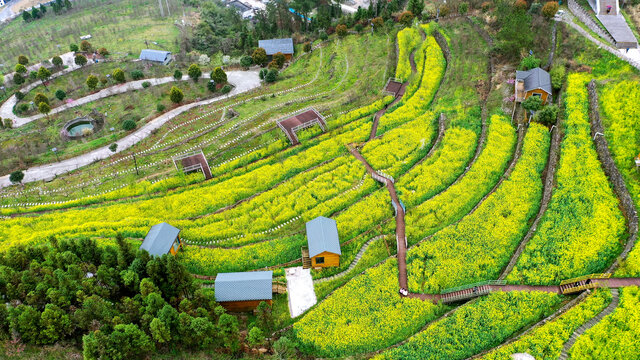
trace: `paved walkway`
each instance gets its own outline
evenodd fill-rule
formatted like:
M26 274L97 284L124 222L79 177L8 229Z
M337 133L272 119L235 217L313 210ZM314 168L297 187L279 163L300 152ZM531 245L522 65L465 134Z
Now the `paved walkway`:
M294 318L302 314L317 303L312 277L310 271L312 269L305 269L301 267L286 268L287 291L290 314L291 318Z
M64 66L67 66L67 68L59 72L52 74L51 79L55 78L59 76L75 70L80 68L80 66L75 64L75 56L74 52L68 52L60 55ZM27 92L39 85L41 85L41 81L38 80L33 83L25 86L19 89L24 92ZM42 65L41 63L37 63L26 66L29 72L38 70ZM12 72L5 75L5 84L12 82L15 72ZM88 66L93 64L93 62L89 62L84 66ZM11 68L11 64L5 64L5 67ZM52 58L47 60L51 63Z
M131 91L144 89L143 83L148 82L153 86L164 84L175 81L172 75L161 78L153 78L127 82L109 87L87 96L72 101L63 105L57 107L51 110L50 115L54 114L108 97L119 94ZM11 119L13 122L13 127L19 127L44 117L44 114L38 114L28 117L19 117L13 113L13 108L17 102L17 98L13 94L0 108L0 116L4 119ZM23 89L28 92L34 87L40 84L40 82L30 85L30 89ZM182 81L190 80L189 75L183 75ZM210 73L206 73L201 77L206 79L210 77Z
M199 106L211 104L248 91L260 86L261 82L257 71L229 71L227 74L229 83L233 84L236 87L228 94L218 97L184 105L174 109L155 118L135 132L117 141L116 140L118 153L129 148L147 137L155 130L161 127L167 122L180 114ZM95 162L112 156L114 153L109 150L108 145L85 154L56 163L39 166L25 170L23 183L51 179L58 175L66 173ZM0 188L11 185L8 175L0 177Z

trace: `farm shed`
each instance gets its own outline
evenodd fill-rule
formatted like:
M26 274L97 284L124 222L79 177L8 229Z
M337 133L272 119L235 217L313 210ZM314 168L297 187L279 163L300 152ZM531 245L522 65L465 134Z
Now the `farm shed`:
M282 38L284 39L279 39L259 40L259 47L265 50L270 61L273 55L279 52L284 53L286 60L291 60L294 53L294 47L292 38Z
M313 108L309 108L291 117L277 121L278 125L292 143L294 145L299 143L296 132L299 130L310 127L317 124L321 127L323 131L326 131L326 123L324 118Z
M162 63L163 65L167 65L172 59L171 52L167 51L154 50L150 49L145 49L141 51L139 59L142 60Z
M256 271L254 272L220 273L216 275L215 284L215 291L216 301L229 311L235 312L252 311L263 301L271 305L272 303L272 283L273 271Z
M330 267L339 266L341 250L336 221L335 220L320 216L306 223L306 229L308 244L308 257L310 260L310 266L315 267Z
M151 256L161 256L165 254L171 253L172 255L176 255L178 251L182 246L182 242L179 236L180 230L164 222L152 226L145 238L140 248L148 251Z
M181 171L186 174L197 171L201 171L204 175L206 180L211 179L212 175L208 162L202 150L191 152L177 156L172 157L174 165L178 171Z
M549 73L538 67L527 71L516 71L515 94L515 100L518 102L522 102L531 96L540 96L544 105L549 101L552 94L552 88L551 79Z

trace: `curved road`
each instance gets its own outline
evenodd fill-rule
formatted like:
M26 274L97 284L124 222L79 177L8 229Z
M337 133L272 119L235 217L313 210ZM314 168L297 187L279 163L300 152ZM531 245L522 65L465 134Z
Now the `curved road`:
M179 107L157 117L135 132L117 141L116 140L118 152L125 150L139 142L150 135L153 131L161 127L168 121L180 114L198 106L206 105L221 101L233 96L249 91L257 87L261 84L257 71L229 71L227 74L229 83L233 84L236 87L228 94L218 97L188 104ZM25 176L22 183L51 179L58 175L71 171L109 157L114 154L106 146L85 154L59 162L30 168L24 171ZM10 186L9 175L0 177L0 188Z

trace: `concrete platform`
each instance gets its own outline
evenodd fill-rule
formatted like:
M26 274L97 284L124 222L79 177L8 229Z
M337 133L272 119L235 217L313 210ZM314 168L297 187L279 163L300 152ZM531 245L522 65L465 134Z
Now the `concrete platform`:
M620 49L633 48L638 48L638 41L622 15L597 15L597 17L609 33L613 38L616 44L616 47Z
M300 315L317 303L312 277L310 273L310 269L303 269L302 267L286 268L287 291L290 314L292 318L294 318Z

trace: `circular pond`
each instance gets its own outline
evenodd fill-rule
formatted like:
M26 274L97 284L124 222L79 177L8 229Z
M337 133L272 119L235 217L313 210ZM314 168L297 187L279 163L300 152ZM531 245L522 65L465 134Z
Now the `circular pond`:
M75 124L68 128L67 129L69 136L73 137L82 136L88 133L89 133L93 132L94 126L91 121L84 121Z
M60 132L62 137L66 139L79 139L85 136L92 134L100 129L99 128L100 122L95 122L97 121L90 117L81 117L70 121L65 124Z

